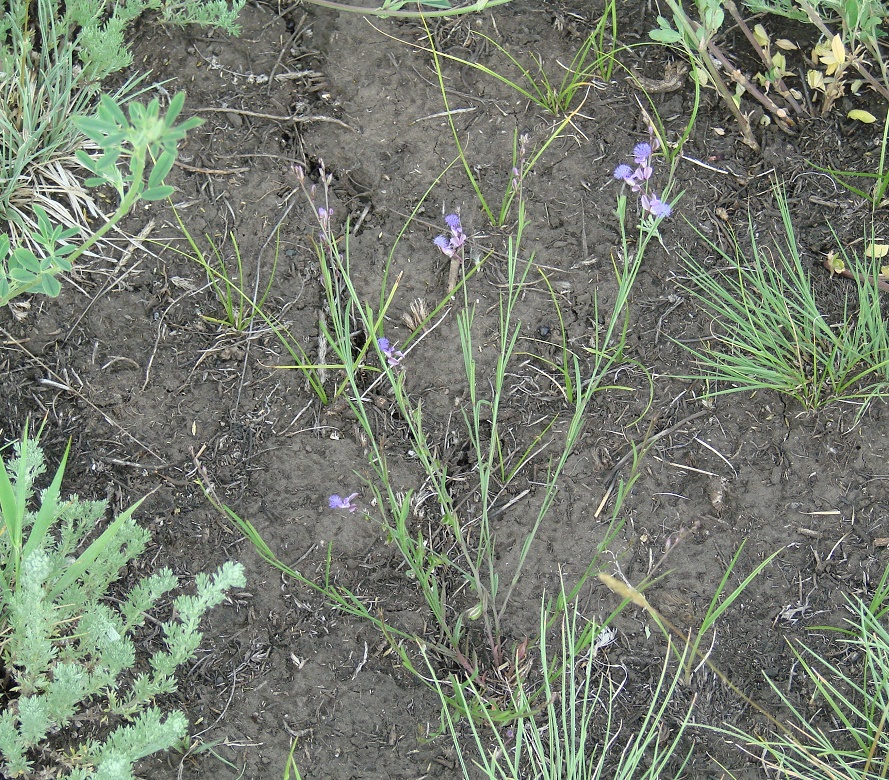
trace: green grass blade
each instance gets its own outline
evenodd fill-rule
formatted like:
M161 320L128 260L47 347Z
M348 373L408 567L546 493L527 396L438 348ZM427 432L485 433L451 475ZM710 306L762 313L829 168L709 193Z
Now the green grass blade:
M49 595L49 599L54 599L75 581L86 574L90 566L108 545L113 543L119 529L136 511L145 499L142 498L118 515L99 537L90 544L66 570L62 576L55 584Z

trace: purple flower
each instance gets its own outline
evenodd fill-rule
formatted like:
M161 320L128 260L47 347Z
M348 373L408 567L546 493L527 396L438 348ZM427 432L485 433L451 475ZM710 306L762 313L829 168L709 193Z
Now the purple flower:
M333 208L318 207L317 209L318 219L321 227L322 239L325 235L329 235L331 230L331 219L333 215Z
M356 492L344 498L337 494L331 495L328 500L329 507L332 509L343 509L353 513L358 508L351 503L353 499L357 498L359 494Z
M449 258L455 254L455 250L452 246L451 240L449 240L446 236L440 235L434 239L434 244Z
M640 202L643 210L648 212L657 218L665 218L670 216L672 212L672 208L668 203L661 201L655 193L649 195L643 193L640 198Z
M615 169L613 175L615 179L626 181L630 179L633 174L632 168L626 164L620 164Z
M445 217L445 221L450 229L452 236L450 240L450 245L453 250L460 248L465 242L467 237L463 231L459 215L457 214L450 214Z
M615 179L621 180L631 187L633 192L640 192L642 188L641 185L651 177L653 170L649 165L642 163L634 170L628 165L624 164L619 165L615 170L613 175Z
M467 237L462 228L460 218L458 214L450 214L445 217L445 221L451 232L451 236L437 236L434 240L435 245L449 258L453 258L457 250L463 246L467 239Z
M643 163L638 166L633 176L636 181L640 183L649 180L653 172L653 167Z
M652 153L652 148L649 143L641 142L643 143L636 144L633 151L634 162L638 165L642 165L647 162Z
M386 337L377 338L377 344L381 352L385 356L390 367L396 367L401 365L401 361L404 357L404 352L395 349Z

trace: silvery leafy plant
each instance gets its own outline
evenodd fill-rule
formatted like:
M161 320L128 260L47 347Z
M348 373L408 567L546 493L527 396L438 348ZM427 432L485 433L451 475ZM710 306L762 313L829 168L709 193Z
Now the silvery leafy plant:
M182 742L188 723L182 712L165 713L153 703L157 696L176 690L175 669L194 656L202 637L198 624L206 612L223 601L228 590L245 584L242 565L227 561L214 573L197 575L194 595L180 595L173 600L173 617L159 624L165 645L148 658L138 658L133 636L152 608L178 585L177 577L166 567L139 581L126 593L110 592L128 564L143 553L151 535L132 518L141 500L106 524L107 502L84 500L75 495L62 498L61 487L68 451L47 487L39 491L35 485L46 471L43 450L26 431L6 464L0 459L0 658L4 675L0 692L0 777L34 777L39 773L76 780L129 780L135 761Z

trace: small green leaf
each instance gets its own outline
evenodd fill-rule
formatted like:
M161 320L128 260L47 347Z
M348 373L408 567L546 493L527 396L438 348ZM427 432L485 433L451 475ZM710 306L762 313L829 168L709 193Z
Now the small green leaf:
M175 191L174 187L167 185L164 185L144 190L141 194L141 199L148 201L153 201L162 200L172 195Z
M103 93L100 97L100 103L99 116L105 115L113 122L120 126L125 126L127 122L126 116L115 100L107 94ZM138 103L134 103L133 105L138 105Z
M61 283L52 275L45 275L42 280L36 291L41 292L49 297L57 298L61 290Z
M148 178L147 187L149 190L155 187L162 185L165 178L169 173L173 166L176 156L175 151L167 151L162 154L155 164L150 173Z
M877 121L874 115L867 111L859 109L853 109L848 112L847 118L867 124L871 124Z
M38 273L40 269L40 261L32 251L24 247L19 247L14 250L10 259L10 276L14 271L23 269L31 273Z
M755 39L760 46L764 47L768 46L770 42L768 34L762 24L756 24L753 29L753 34Z
M660 28L660 29L649 31L649 37L656 42L667 44L674 44L679 43L682 39L682 35L678 32L668 27Z
M703 25L711 35L720 29L724 19L724 13L721 7L717 6L706 9L703 15Z

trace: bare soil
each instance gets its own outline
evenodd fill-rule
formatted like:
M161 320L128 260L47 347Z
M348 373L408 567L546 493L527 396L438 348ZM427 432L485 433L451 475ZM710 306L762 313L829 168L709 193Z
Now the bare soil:
M379 608L389 621L422 635L428 629L419 594L372 521L326 507L330 493L351 493L367 462L356 423L340 400L326 406L310 391L271 332L238 333L209 322L221 312L200 268L180 252L187 249L168 204L154 204L131 216L116 253L76 271L57 300L33 299L25 321L0 313L5 331L0 416L4 438L17 437L26 419L46 419L44 446L58 457L71 437L68 489L124 507L147 493L140 520L153 532L153 546L133 575L166 564L186 578L234 557L246 564L249 586L210 618L203 647L169 703L188 712L195 737L191 753L146 760L141 772L153 778L280 778L293 740L304 779L453 778L460 772L449 736L436 736L440 710L436 694L401 666L385 639L273 570L207 502L198 484L200 463L224 499L259 530L278 556L310 578L321 578L330 542L333 578ZM597 511L622 456L661 430L625 507L610 566L635 584L654 571L665 575L647 594L652 603L684 630L698 623L732 556L746 539L732 587L771 552L783 550L719 624L711 657L747 695L775 707L766 677L787 685L794 660L785 640L796 637L822 648L815 626L840 623L849 595L866 596L887 564L889 431L882 401L855 424L857 408L837 404L815 414L772 392L706 398L687 354L675 342L707 338L712 322L681 290L681 246L707 259L693 227L722 242L731 226L743 234L749 213L767 242L777 222L770 177L784 179L800 240L820 292L839 311L849 287L819 269L834 230L859 248L869 209L806 162L860 169L872 162L878 130L844 119L848 108L867 106L867 98L847 100L827 117L802 120L791 136L772 126L757 128L761 154L741 144L728 112L707 91L677 176L683 200L650 246L631 303L630 356L618 382L628 389L597 394L554 504L532 550L505 629L514 645L536 632L541 594L582 575L609 525ZM243 11L241 37L141 23L135 35L135 70L150 70L155 93L188 91L186 110L207 120L188 139L172 177L177 211L193 236L236 237L249 283L269 280L280 226L279 261L265 309L288 323L310 356L317 357L322 287L311 239L318 227L296 186L295 163L317 178L320 161L333 176L332 206L339 231L349 228L354 283L371 300L378 300L387 256L412 209L457 155L420 22L372 19L306 6L253 2ZM567 342L577 351L591 344L616 291L613 263L620 242L611 172L647 134L637 90L619 69L577 95L578 112L523 184L531 224L524 245L558 292ZM447 261L432 244L445 214L459 209L474 251L495 254L469 282L482 377L492 366L502 259L509 231L490 228L459 164L445 173L396 247L389 279L400 278L385 335L397 342L411 335L401 318L418 297L433 307L446 296ZM439 49L498 69L507 64L477 33L493 37L520 58L538 57L557 80L600 11L599 4L516 1L491 12L431 24ZM478 69L444 63L450 108L482 186L496 200L510 181L514 133L529 133L532 149L560 122ZM520 302L522 360L511 366L504 409L514 447L521 452L555 415L554 441L570 410L541 357L553 357L563 336L549 292L538 281ZM453 475L468 475L461 412L468 406L454 301L441 324L407 357L406 384ZM646 708L665 648L644 614L630 608L618 620L619 636L605 656L630 674L621 707L629 722ZM540 482L553 451L545 451L512 482L496 529L500 563L508 573L539 504ZM675 718L694 695L699 722L756 724L756 720L720 682L702 670L676 699ZM722 764L740 777L764 777L762 769L732 745L692 728L695 751L681 777L719 778ZM417 489L422 479L390 397L378 397L379 423L397 490ZM681 132L691 112L694 89L687 81L652 98L671 133ZM648 3L619 3L621 42L642 43L656 22ZM670 52L650 45L624 54L623 63L651 80L670 72ZM584 613L601 620L617 603L605 588L591 584L583 594ZM807 689L797 677L791 692L805 702Z

